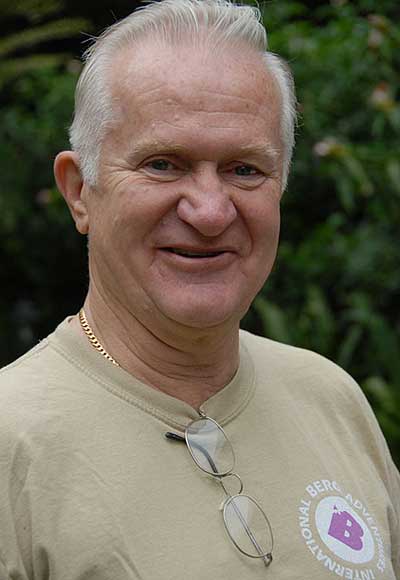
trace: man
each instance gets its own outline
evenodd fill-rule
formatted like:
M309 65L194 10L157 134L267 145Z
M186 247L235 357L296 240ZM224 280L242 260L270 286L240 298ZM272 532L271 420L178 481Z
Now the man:
M70 580L181 579L306 579L341 578L394 580L399 575L399 478L374 417L359 388L340 368L315 354L239 331L239 322L271 271L278 243L280 199L285 186L293 141L294 97L290 73L278 58L266 52L265 34L254 9L215 0L165 0L137 12L109 29L90 50L77 90L75 118L71 130L72 151L61 152L55 160L55 176L80 234L88 234L90 282L87 298L79 316L68 317L50 337L1 373L0 579Z

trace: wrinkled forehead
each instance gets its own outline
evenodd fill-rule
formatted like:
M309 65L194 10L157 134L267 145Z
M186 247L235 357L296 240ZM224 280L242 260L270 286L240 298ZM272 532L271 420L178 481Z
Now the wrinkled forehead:
M211 93L224 97L224 106L229 113L235 99L248 99L248 104L243 106L253 106L280 109L281 99L279 88L273 75L266 67L262 54L246 46L220 46L217 53L208 44L192 44L188 42L174 46L160 42L155 43L143 42L123 49L116 55L110 73L110 85L113 99L119 102L134 99L139 106L158 92L165 102L169 99L169 103L189 101L201 108L205 99Z

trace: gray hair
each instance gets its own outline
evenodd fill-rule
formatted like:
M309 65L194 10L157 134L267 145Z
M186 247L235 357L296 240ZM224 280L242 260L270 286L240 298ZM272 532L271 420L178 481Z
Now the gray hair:
M137 10L129 16L106 29L84 55L85 64L76 88L74 117L70 130L70 140L72 148L78 155L83 178L89 185L95 186L97 177L102 142L107 131L114 121L110 90L106 81L116 54L123 49L148 38L155 38L174 46L184 39L198 40L206 34L207 42L214 47L221 44L244 44L262 54L266 67L277 82L281 95L282 106L281 133L284 146L283 157L283 190L286 186L294 143L294 133L296 118L296 100L293 78L288 65L281 58L267 50L267 34L261 22L261 14L258 8L247 5L238 5L226 0L163 0L159 2L154 2Z

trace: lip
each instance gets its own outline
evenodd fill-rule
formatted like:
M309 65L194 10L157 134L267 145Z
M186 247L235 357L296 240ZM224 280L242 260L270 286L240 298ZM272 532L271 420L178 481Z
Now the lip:
M233 247L229 246L213 246L209 247L203 246L197 246L174 244L170 244L170 245L158 248L161 250L171 253L175 250L180 252L184 252L194 254L213 254L211 253L219 254L227 252L231 252L232 253L236 251Z
M174 266L181 270L192 272L202 272L222 269L230 265L235 259L237 252L228 247L212 248L205 248L176 245L159 248L159 251L163 259L172 266ZM198 257L186 256L176 253L170 250L175 250L192 253L205 254L214 253L217 255L211 256Z

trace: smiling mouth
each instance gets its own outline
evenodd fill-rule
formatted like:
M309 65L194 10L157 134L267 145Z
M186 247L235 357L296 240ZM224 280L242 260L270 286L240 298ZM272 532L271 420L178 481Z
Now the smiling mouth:
M210 258L218 256L225 252L221 251L215 251L211 252L203 251L189 251L173 248L165 248L165 251L181 256L189 258L201 259L204 258Z

